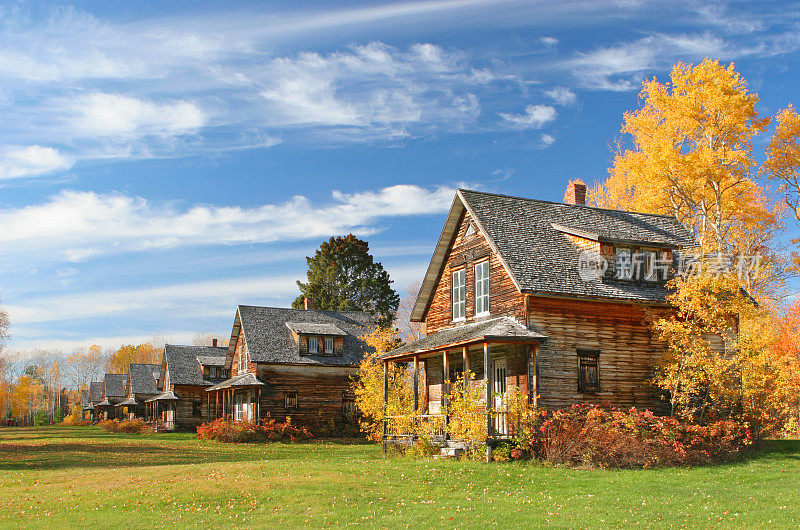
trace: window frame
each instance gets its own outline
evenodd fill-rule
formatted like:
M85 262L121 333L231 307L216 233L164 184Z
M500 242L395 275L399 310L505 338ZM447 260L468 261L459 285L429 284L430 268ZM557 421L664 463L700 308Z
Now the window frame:
M601 391L600 368L599 358L600 356L600 350L590 349L577 349L578 376L578 391L586 393L598 393ZM595 376L595 380L594 384L585 381L584 372L584 368L594 368Z
M314 336L310 336L307 339L308 343L308 347L307 347L309 355L310 354L319 354L319 337ZM312 351L311 345L313 340L315 345L315 346L313 350Z
M451 318L453 322L457 322L466 320L466 268L461 268L451 272ZM459 298L456 302L456 289L457 289L455 280L457 275L459 276L460 280L458 287ZM456 317L456 310L457 304L460 309L460 315Z
M323 337L323 354L327 354L331 355L335 353L335 339L332 337ZM328 344L330 344L330 349L328 349Z
M192 416L195 417L202 417L202 401L192 401Z
M473 270L474 274L475 298L474 302L475 306L475 316L478 317L486 316L490 314L490 264L488 259L487 259L475 264ZM485 276L478 280L478 270L485 268ZM485 299L485 303L483 307L481 307L482 311L479 311L479 302L481 299ZM479 296L479 285L481 285L481 292Z
M287 391L285 394L285 410L298 410L299 406L298 393L297 391Z

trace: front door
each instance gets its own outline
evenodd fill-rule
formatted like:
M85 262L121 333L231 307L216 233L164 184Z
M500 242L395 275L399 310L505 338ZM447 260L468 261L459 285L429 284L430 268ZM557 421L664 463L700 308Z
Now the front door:
M493 389L495 418L494 423L494 428L495 434L507 435L506 409L507 385L507 367L505 359L498 359L492 362Z

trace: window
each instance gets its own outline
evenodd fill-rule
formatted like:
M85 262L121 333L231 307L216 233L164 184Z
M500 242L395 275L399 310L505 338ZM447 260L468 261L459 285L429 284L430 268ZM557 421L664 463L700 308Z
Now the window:
M316 337L309 337L308 340L308 351L311 355L311 353L315 354L319 352L319 339Z
M465 271L463 269L452 273L452 317L453 321L465 319L465 296L466 292L465 275Z
M600 352L595 350L578 350L579 377L578 386L578 391L589 392L600 392L599 375L599 356Z
M327 354L333 354L334 352L334 339L332 338L325 338L324 341L324 353Z
M477 232L473 223L470 223L466 230L465 234L465 238L473 235Z
M659 252L653 251L644 251L643 254L644 258L643 277L645 281L659 281L659 269L657 268L659 264Z
M475 265L475 312L477 316L487 315L489 312L489 262L488 260Z
M287 392L285 399L285 408L288 410L293 410L298 408L298 401L297 392Z
M247 361L246 350L242 349L239 356L239 372L245 372L247 369Z
M195 417L200 417L202 414L202 402L198 401L194 401L193 403L192 401L192 415Z
M343 413L345 417L351 419L356 416L356 406L355 401L351 400L344 400L343 403Z

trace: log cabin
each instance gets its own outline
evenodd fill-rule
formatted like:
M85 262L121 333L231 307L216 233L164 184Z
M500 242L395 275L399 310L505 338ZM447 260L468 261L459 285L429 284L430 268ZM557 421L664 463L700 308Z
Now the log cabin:
M471 384L485 386L484 411L490 444L508 434L503 415L503 400L517 387L536 406L556 409L587 401L665 412L666 403L650 384L653 363L664 348L649 332L648 317L667 310L665 282L669 279L676 250L694 246L692 235L673 217L588 207L585 203L586 187L580 181L569 184L564 203L559 203L458 189L412 310L411 321L424 323L427 336L383 355L385 375L390 363L411 363L414 382L414 407L421 421L446 423L446 396L456 374L470 371L476 376ZM390 443L406 439L409 433L399 432L388 417L384 425L384 440ZM445 433L444 427L433 426L434 432Z
M206 389L211 386L227 378L228 372L222 365L228 350L224 347L217 347L215 343L211 346L165 345L160 380L164 382L159 389L161 394L145 400L148 408L147 419L153 422L157 431L170 430L189 430L195 428L209 417Z
M160 395L159 386L159 378L161 370L161 364L148 364L132 363L129 365L128 380L128 393L125 400L117 404L118 412L118 418L131 420L136 419L146 419L146 400Z
M294 309L240 305L237 309L224 365L231 377L207 389L209 409L215 418L253 421L267 417L283 421L288 417L295 423L316 431L337 427L353 418L355 411L355 400L350 384L359 363L370 348L360 337L376 328L372 316L368 312L315 310L312 301L307 299L304 309Z

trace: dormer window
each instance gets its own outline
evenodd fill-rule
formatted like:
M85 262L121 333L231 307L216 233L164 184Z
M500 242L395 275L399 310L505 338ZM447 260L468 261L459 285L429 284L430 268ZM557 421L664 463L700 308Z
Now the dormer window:
M643 248L634 250L630 248L618 247L615 250L615 278L621 280L632 280L652 282L668 279L669 268L671 264L666 256L666 253L655 249L649 249Z
M328 337L324 338L324 353L327 354L333 354L334 352L334 339L331 337Z
M308 340L308 350L309 354L315 354L319 353L319 339L316 337L309 337Z

